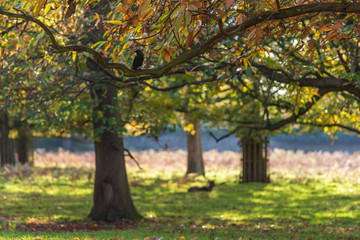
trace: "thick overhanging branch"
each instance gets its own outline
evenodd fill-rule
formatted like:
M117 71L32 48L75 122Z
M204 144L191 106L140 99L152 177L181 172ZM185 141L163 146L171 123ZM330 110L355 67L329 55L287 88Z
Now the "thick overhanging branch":
M278 82L287 84L292 83L296 83L300 86L307 87L315 87L320 89L327 88L331 88L338 91L346 91L356 96L359 100L360 96L360 88L349 80L343 78L327 77L323 77L316 74L309 73L298 79L292 78L289 73L288 73L282 69L276 69L260 64L254 62L252 65L259 69L263 75L270 79ZM311 74L315 77L310 77Z
M240 130L242 129L257 130L268 130L272 131L277 130L289 124L294 123L298 120L298 118L304 115L327 93L333 90L330 89L324 89L320 90L319 95L314 96L312 100L306 103L305 106L299 109L298 113L294 113L290 116L282 120L275 122L268 121L264 124L258 122L250 123L239 123L239 125L228 133L218 138L212 133L211 132L209 133L211 137L213 137L216 142L220 141L236 133Z
M69 45L63 46L59 44L51 30L43 23L39 20L23 13L19 14L5 11L0 8L0 15L4 15L9 17L27 20L35 23L43 29L51 41L51 46L59 52L67 52L71 51L82 52L86 52L92 55L100 65L107 69L117 69L121 71L124 76L129 77L142 76L147 75L162 76L174 67L187 61L206 52L223 39L237 35L242 33L249 28L258 24L261 23L273 20L280 20L311 13L328 12L360 13L360 4L356 3L322 3L308 4L284 9L280 9L273 11L267 11L254 14L240 24L238 25L225 27L223 30L213 36L197 48L184 52L167 64L154 69L147 69L136 71L132 70L122 63L109 63L102 54L89 47L81 45Z

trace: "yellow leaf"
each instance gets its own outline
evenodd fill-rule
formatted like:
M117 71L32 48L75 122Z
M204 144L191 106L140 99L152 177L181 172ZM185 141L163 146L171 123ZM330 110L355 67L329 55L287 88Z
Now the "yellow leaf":
M255 28L249 33L248 38L248 39L252 39L255 35L256 31L256 28Z
M171 53L169 48L165 48L164 51L164 57L167 62L170 62L171 60Z
M319 30L326 32L333 30L334 30L333 26L328 26L324 25L326 26L320 28Z
M105 22L108 22L106 23L118 25L122 25L124 23L122 21L114 20L109 20Z
M107 52L107 51L111 46L111 42L108 42L106 46L105 47L104 51Z
M44 10L43 14L46 15L49 11L51 7L54 7L54 5L52 2L51 4L47 4Z
M145 12L149 9L150 3L151 1L149 0L147 0L141 4L138 10L138 14L141 18L144 14L144 12Z
M241 59L244 65L244 66L246 70L250 64L249 60L247 58L243 58Z
M265 0L258 8L257 10L260 11L262 11L268 4L267 0L266 2Z
M76 60L76 51L72 51L72 59L74 63Z
M37 6L35 10L34 15L36 18L38 16L40 11L44 5L45 5L47 0L41 0L39 4Z
M259 52L260 57L263 58L265 57L265 52L262 48Z

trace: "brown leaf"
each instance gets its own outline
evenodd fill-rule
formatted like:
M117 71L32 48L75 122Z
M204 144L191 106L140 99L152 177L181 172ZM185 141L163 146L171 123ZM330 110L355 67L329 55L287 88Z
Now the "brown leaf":
M313 39L311 39L308 43L308 45L309 49L313 49L314 45L316 41Z
M292 28L291 30L291 34L294 35L298 30L298 23L295 23Z
M71 17L75 12L76 8L76 2L73 0L68 0L69 7L68 7L66 12L65 15L65 19L67 19Z
M226 14L223 10L219 8L215 8L214 10L220 15L222 16L222 21L224 22L226 18Z
M301 38L303 38L307 37L311 30L311 27L306 27L303 31L300 37Z
M165 47L164 50L164 57L167 62L170 62L171 60L171 52L169 48L167 47Z
M234 2L234 0L225 0L225 6L227 10Z
M310 53L309 61L312 62L315 50L311 50L313 51Z
M193 38L194 30L192 30L189 34L187 38L185 47L188 48L189 47L191 43Z
M133 1L129 0L122 0L122 2L126 7L130 7Z

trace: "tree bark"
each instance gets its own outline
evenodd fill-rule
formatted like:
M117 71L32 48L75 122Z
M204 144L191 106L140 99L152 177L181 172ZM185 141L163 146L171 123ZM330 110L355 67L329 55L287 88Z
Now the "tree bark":
M16 141L16 144L18 156L18 160L21 164L25 164L28 163L33 164L34 160L34 140L31 129L27 126L23 126L18 129L18 137Z
M117 97L117 90L110 85L106 85L105 90L94 90L96 97L93 93L93 98L98 98L98 103L93 108L95 114L99 111L104 112L101 118L94 116L93 122L94 126L96 167L94 192L93 201L93 207L89 215L92 220L104 221L111 222L118 221L122 219L138 219L142 217L137 211L132 201L125 165L123 138L106 122L110 119L119 118L119 113L113 110L116 106L113 99Z
M192 173L197 173L201 175L205 175L205 172L203 158L202 150L201 137L201 126L199 121L195 121L193 122L194 126L195 134L192 135L190 132L187 132L187 170L186 175Z
M93 206L88 218L94 220L112 222L124 219L138 219L142 217L137 211L132 201L125 165L123 138L117 133L115 123L110 124L110 121L117 120L117 126L124 124L119 120L121 116L118 110L117 93L118 90L114 87L117 84L111 79L103 79L108 84L98 85L94 85L91 89L92 98L96 103L93 107L93 128L95 140L95 156L96 166L94 190L93 201ZM82 39L84 44L95 43L102 39L101 24L102 20L96 28L92 25L85 24L86 37ZM111 10L110 5L113 1L100 0L90 5L91 10L86 13L87 16L98 14L106 16ZM99 67L99 63L89 58L87 58L87 67L94 73L94 79L99 79L104 78L104 70ZM96 114L101 111L103 114Z
M2 110L4 111L0 111L0 151L1 167L7 165L5 164L15 165L15 161L14 146L12 139L9 138L9 134L10 130L8 114L6 110Z

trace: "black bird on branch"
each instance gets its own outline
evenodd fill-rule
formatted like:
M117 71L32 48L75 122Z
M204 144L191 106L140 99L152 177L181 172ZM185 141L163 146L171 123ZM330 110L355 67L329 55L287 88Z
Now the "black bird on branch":
M140 66L142 66L144 60L144 56L142 51L141 50L137 50L135 51L137 55L135 57L133 61L132 68L133 66L133 70L137 70Z

